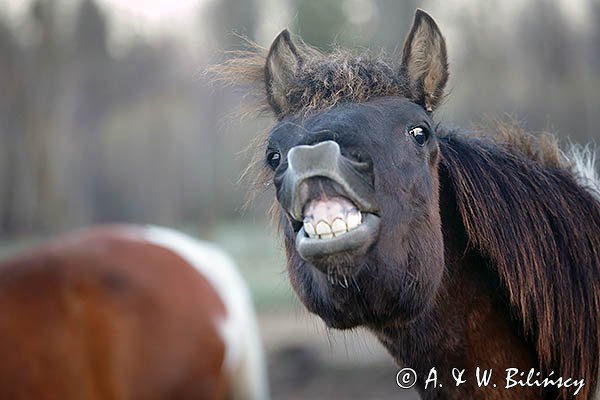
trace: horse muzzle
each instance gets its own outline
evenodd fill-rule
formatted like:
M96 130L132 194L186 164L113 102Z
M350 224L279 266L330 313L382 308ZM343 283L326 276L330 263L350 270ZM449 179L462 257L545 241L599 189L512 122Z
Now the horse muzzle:
M301 257L310 262L314 262L343 253L352 254L365 251L378 237L380 222L373 183L370 163L356 161L342 155L339 145L333 141L325 141L312 146L304 145L293 147L287 155L287 169L275 178L278 201L296 223L296 249Z

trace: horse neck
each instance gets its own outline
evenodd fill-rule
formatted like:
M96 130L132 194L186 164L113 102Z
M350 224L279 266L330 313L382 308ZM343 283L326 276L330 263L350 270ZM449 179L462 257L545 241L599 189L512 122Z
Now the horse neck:
M446 273L437 297L431 309L415 321L407 324L395 323L373 331L400 365L415 369L419 378L417 387L423 399L443 398L448 399L539 399L551 395L538 389L516 387L509 390L504 390L506 368L517 368L522 371L529 371L532 367L539 371L539 365L533 344L525 339L516 322L512 320L508 300L503 292L497 275L490 268L486 259L476 252L469 250L466 233L457 210L452 205L441 209L445 245ZM493 370L493 378L497 383L497 388L477 388L476 376L477 366L484 370ZM432 382L425 391L424 383L434 366L437 373L437 388L432 389ZM452 373L454 368L465 371L463 377L468 381L457 388ZM440 204L454 205L451 192L442 190Z

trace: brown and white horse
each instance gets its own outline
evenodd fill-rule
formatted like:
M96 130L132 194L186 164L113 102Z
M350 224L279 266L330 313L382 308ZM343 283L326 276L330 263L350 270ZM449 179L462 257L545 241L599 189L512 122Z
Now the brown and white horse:
M0 399L78 399L208 399L267 399L268 395L265 369L257 325L248 290L230 258L212 245L197 241L181 233L163 228L108 224L59 238L0 263Z

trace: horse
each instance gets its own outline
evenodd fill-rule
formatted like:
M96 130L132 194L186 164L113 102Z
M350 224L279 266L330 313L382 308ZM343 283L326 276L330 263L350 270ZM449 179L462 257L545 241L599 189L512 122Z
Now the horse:
M0 399L14 400L37 399L117 400L124 399L182 399L217 400L224 399L267 400L268 394L265 367L257 324L248 290L230 257L214 246L170 229L160 227L113 224L97 226L62 236L0 262Z
M283 30L267 50L252 47L211 68L216 81L244 85L256 95L258 110L270 112L276 122L265 137L259 136L255 160L257 183L275 188L274 214L284 241L289 279L299 300L331 328L344 330L363 327L376 336L402 369L398 383L416 379L416 388L423 399L543 399L592 398L598 382L600 347L600 187L591 148L576 147L562 151L553 135L527 133L517 126L503 125L487 130L452 129L434 119L449 76L446 42L433 17L418 9L399 58L341 49L324 54ZM490 373L487 383L479 379Z

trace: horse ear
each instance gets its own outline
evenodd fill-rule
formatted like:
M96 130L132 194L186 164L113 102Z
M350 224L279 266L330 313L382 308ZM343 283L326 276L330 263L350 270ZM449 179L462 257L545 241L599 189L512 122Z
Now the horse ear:
M434 19L421 9L417 9L412 27L404 43L402 58L402 70L407 74L414 100L425 107L426 111L433 111L441 100L448 77L448 68L446 46L445 41Z
M303 61L299 51L298 46L294 43L288 30L284 29L275 39L270 48L267 58L265 68L265 79L267 99L271 107L277 116L280 116L289 109L288 95L289 85L294 78Z

